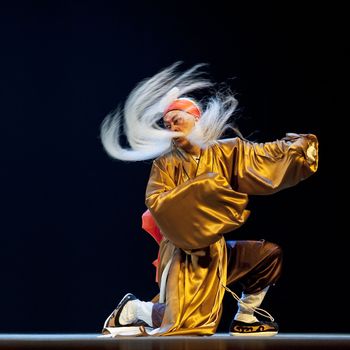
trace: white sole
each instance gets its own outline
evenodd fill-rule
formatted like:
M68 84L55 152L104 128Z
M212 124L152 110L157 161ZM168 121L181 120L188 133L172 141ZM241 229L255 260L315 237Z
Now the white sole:
M261 337L265 336L267 337L274 336L278 334L278 332L261 332L243 333L239 333L229 332L230 336L241 337L254 337L258 336Z

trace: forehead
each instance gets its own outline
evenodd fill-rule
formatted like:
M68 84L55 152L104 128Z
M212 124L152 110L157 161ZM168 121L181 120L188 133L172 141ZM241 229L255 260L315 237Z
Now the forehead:
M184 118L188 118L193 117L192 115L184 111L180 110L171 110L173 111L169 111L163 118L163 119L165 122L169 122L174 118L178 116L180 116Z

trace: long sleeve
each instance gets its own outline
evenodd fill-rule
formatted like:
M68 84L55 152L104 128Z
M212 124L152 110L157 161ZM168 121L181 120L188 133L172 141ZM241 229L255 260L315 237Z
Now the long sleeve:
M197 249L205 247L219 240L222 234L234 230L245 222L250 213L245 209L248 199L247 195L233 190L226 179L217 173L211 172L200 175L193 179L176 186L174 181L169 174L172 171L166 168L172 165L164 159L154 161L146 191L146 204L163 234L177 246L183 249Z
M221 148L228 158L229 157L232 163L232 171L231 184L237 191L245 193L249 195L264 195L271 194L292 186L307 178L317 171L318 163L318 142L316 136L311 134L288 134L282 139L274 142L262 143L256 143L248 142L238 139L224 143ZM309 147L312 147L314 153L311 158L308 153Z

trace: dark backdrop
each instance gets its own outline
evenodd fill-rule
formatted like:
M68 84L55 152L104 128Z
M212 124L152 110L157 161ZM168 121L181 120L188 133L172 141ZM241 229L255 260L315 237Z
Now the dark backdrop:
M332 126L342 130L346 118L340 106L346 41L341 40L343 26L341 12L334 1L331 5L309 5L287 2L216 1L206 5L202 2L146 1L28 1L1 1L0 10L1 65L1 194L0 279L1 283L0 314L0 332L99 332L105 319L125 292L132 292L142 299L150 299L157 291L152 263L157 254L156 242L141 229L141 214L145 211L144 194L151 162L126 163L113 160L106 155L99 140L99 127L105 115L125 99L135 84L176 61L183 60L183 69L205 61L213 81L229 83L239 101L239 126L245 136L255 131L254 138L260 141L270 141L284 136L285 132L316 133L320 141L320 164L318 172L298 186L267 197L251 197L249 205L252 213L248 223L230 238L267 239L280 244L284 250L284 271L280 281L268 295L263 305L278 321L283 332L349 332L347 291L348 263L346 258L347 234L343 227L339 199L344 187L341 180L341 162L336 161L336 154L344 155ZM225 309L219 330L226 331L235 310L234 301L228 296L224 298Z

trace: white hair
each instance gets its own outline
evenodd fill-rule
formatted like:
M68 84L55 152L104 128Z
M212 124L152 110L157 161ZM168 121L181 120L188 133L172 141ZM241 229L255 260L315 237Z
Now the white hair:
M120 107L106 116L101 125L101 141L107 153L114 158L127 161L138 161L156 158L170 149L172 138L183 136L181 132L170 131L160 126L159 122L163 117L164 112L171 103L181 96L200 89L212 87L213 83L203 77L203 73L199 69L206 64L198 64L182 73L175 72L181 62L177 62L153 76L142 81L131 91L125 103L124 108ZM202 112L201 116L192 131L187 137L192 142L203 148L216 141L229 126L228 121L237 106L237 102L232 93L218 93L210 97L204 109L201 103L196 101ZM119 141L123 132L130 147L123 147Z

